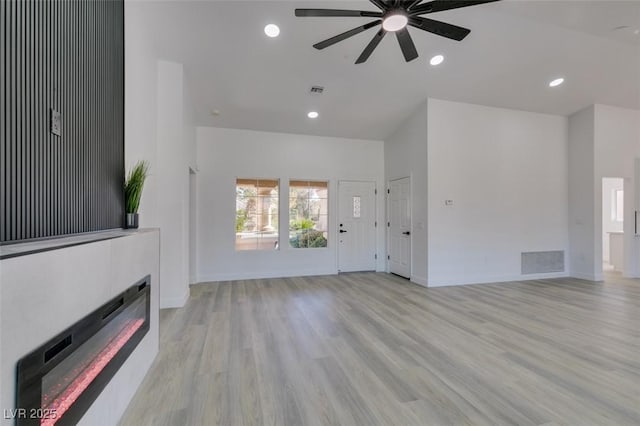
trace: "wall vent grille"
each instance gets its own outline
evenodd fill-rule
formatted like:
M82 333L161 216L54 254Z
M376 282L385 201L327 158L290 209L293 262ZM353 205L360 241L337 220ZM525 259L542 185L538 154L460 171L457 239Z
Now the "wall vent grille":
M565 271L564 251L561 250L557 251L524 252L521 253L521 274L527 274L561 272Z

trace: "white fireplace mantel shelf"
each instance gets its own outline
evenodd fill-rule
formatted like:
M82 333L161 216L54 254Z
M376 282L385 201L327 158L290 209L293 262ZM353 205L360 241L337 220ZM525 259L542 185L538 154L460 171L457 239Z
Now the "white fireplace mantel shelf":
M118 238L142 232L150 232L154 230L153 228L145 228L143 229L116 229L96 232L77 234L66 236L19 242L0 245L0 259L4 259L58 249L95 242L103 240Z

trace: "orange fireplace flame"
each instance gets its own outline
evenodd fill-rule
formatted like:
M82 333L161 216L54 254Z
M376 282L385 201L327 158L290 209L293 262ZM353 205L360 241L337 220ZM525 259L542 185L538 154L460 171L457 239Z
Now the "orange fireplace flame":
M97 355L85 369L49 404L44 408L46 412L55 413L55 416L44 418L40 421L41 426L53 426L64 414L122 348L131 338L135 333L144 323L144 319L136 319L127 321L121 330Z

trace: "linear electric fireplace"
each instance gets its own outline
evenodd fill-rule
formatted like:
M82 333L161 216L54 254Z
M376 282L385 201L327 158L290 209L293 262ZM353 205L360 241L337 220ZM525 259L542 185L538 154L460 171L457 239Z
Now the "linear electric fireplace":
M134 285L18 361L17 370L17 406L15 417L18 426L34 425L51 426L73 425L77 423L149 330L150 306L150 276L147 276Z

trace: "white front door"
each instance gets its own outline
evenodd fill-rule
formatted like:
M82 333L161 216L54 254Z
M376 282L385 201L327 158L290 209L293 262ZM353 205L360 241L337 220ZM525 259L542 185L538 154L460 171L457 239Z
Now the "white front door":
M389 181L389 220L388 218L389 239L388 256L390 272L407 278L411 278L411 222L410 177Z
M338 271L346 272L375 270L376 262L376 228L375 197L376 191L375 182L339 181L338 214Z

